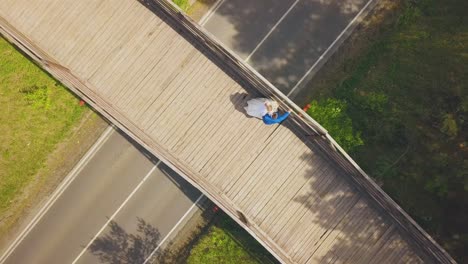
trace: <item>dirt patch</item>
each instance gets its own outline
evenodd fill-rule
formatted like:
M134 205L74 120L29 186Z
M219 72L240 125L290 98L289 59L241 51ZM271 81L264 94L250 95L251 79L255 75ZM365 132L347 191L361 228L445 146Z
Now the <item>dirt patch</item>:
M202 17L206 14L217 1L218 0L198 0L188 9L187 14L194 20L198 22L200 21Z
M88 110L83 116L80 122L71 130L69 135L66 140L58 144L55 150L49 156L43 168L39 170L34 179L24 190L22 195L16 198L13 204L0 220L0 248L4 248L10 244L13 240L26 226L44 205L51 194L87 151L95 142L108 126L107 122L92 110Z

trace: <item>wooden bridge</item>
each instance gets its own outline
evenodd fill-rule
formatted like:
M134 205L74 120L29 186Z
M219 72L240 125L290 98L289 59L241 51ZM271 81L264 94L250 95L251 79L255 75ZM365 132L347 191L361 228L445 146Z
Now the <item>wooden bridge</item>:
M322 128L264 79L226 50L207 33L166 1L102 0L1 0L0 5L0 28L3 35L32 58L41 66L138 142L182 175L221 207L283 263L452 263L453 259L367 176ZM256 96L261 94L278 99L284 109L293 109L293 116L280 126L265 126L259 120L246 117L242 110L246 100L245 95Z

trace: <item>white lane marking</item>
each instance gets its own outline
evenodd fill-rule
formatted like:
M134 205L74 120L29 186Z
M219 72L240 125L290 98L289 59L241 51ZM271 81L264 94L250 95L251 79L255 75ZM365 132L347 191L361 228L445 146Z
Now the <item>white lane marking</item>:
M291 11L297 4L300 0L296 0L290 7L277 22L271 29L264 37L255 48L248 56L245 60L245 62L249 61L249 60L251 57L266 40L272 33L277 27Z
M71 171L57 188L46 203L36 215L5 252L0 259L0 263L4 262L24 239L45 214L77 176L84 166L97 152L108 139L110 137L111 133L115 131L113 127L109 126L96 142Z
M152 252L148 257L143 264L146 264L153 256L157 251L165 242L169 237L176 229L189 214L195 207L203 197L206 197L202 194L201 194L191 207L188 210L175 225L164 238L159 244Z
M96 239L104 230L108 225L115 217L128 202L139 189L143 184L149 177L157 167L161 161L158 161L152 168L145 176L136 187L124 201L108 220L101 228L80 253L74 260L71 264L75 264L91 245Z
M334 46L340 39L349 29L354 22L359 18L364 11L374 0L369 0L366 4L360 11L346 27L338 36L332 43L311 67L296 84L286 96L290 96L299 86L318 64L327 54Z
M206 24L206 23L219 8L224 1L225 0L218 0L212 7L202 18L199 22L200 25L203 26Z

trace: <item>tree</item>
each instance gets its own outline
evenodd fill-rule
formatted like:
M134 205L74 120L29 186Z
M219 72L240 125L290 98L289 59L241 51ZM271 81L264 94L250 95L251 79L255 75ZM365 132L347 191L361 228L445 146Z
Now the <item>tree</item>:
M316 120L327 129L334 139L347 151L352 152L359 146L363 145L364 143L360 136L360 132L354 130L351 118L347 115L346 110L347 106L345 102L337 99L333 99L329 98L329 99L317 101L315 100L311 102L309 110L307 112L310 116Z

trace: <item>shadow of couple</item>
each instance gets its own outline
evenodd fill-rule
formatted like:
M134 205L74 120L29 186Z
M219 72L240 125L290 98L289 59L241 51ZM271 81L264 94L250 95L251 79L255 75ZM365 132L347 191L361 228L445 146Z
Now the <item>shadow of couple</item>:
M230 100L236 110L240 112L249 118L253 118L252 116L248 115L244 107L247 106L247 101L253 98L255 98L255 96L247 93L245 92L237 92L235 93L230 95Z

